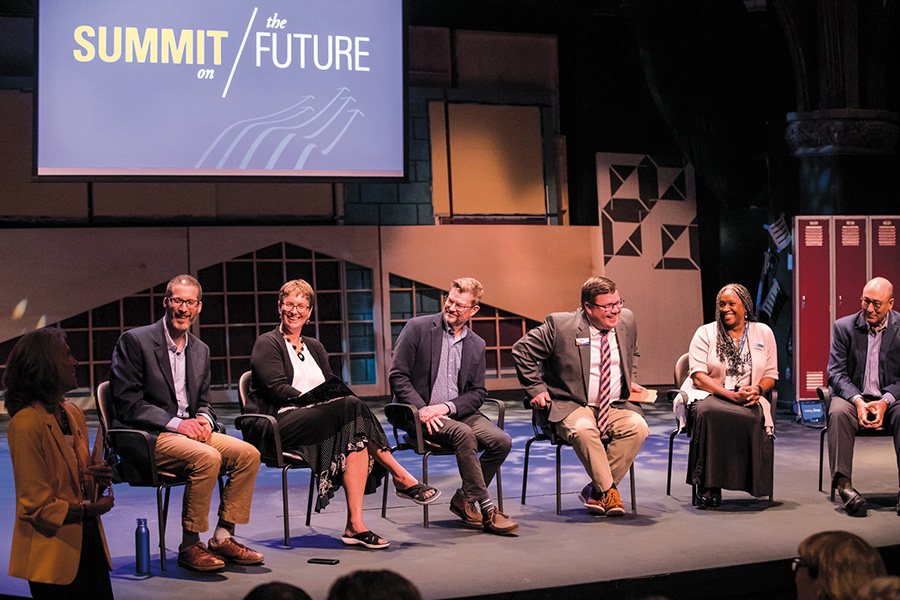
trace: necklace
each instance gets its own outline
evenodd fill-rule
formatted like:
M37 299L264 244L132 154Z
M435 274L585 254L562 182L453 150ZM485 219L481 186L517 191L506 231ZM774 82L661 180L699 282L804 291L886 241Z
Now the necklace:
M289 343L294 350L298 357L301 361L305 361L305 357L303 353L304 347L302 336L298 336L299 342L299 347L293 343L290 339L287 334L285 334L283 329L279 325L279 329L282 334L284 339Z
M64 435L71 435L71 428L67 413L64 408L60 405L58 408L58 412L55 412L54 415Z

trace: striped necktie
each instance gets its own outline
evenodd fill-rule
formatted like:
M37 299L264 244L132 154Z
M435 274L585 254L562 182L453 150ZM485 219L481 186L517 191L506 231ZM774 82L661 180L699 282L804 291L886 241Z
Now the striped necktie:
M607 336L609 331L601 331L600 344L601 355L600 372L600 381L598 403L598 429L602 436L606 431L609 424L608 420L610 404L610 388L611 370L610 366L611 358L610 347Z

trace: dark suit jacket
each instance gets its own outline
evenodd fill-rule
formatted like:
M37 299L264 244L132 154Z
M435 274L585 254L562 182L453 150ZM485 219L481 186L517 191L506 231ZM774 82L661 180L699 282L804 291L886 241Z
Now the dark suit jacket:
M251 364L252 374L249 397L245 411L249 413L257 412L273 415L283 406L291 404L291 400L301 395L300 391L292 387L294 373L291 359L281 332L277 328L260 336L255 342L251 356ZM326 378L332 374L327 353L321 343L314 338L302 336L303 341Z
M587 392L589 384L591 354L589 344L576 346L576 338L590 338L590 327L581 308L573 312L555 313L548 316L544 323L525 334L513 347L513 354L520 383L527 396L526 401L546 391L552 399L549 421L556 423L562 420L579 406L587 406ZM620 400L625 401L629 396L632 381L636 379L639 354L637 343L637 330L634 315L629 309L623 309L615 329L622 370L622 388Z
M156 323L127 331L119 338L113 354L109 384L114 406L114 426L146 430L154 435L166 431L166 424L176 415L177 407L173 377L166 346L164 318ZM207 415L215 424L215 414L211 407L209 395L210 371L209 348L198 338L188 332L189 339L186 351L186 391L188 398L188 411L191 418L201 414Z
M828 382L834 396L848 400L861 393L865 374L868 340L867 325L862 312L839 319L834 323L831 348L828 365ZM882 394L889 392L900 401L900 312L890 311L888 324L882 335L882 341L879 356L879 383Z
M422 408L430 404L432 387L436 379L440 362L443 332L442 313L414 318L407 322L400 334L394 349L389 378L392 393L395 400ZM453 400L457 410L456 418L463 418L479 410L486 396L485 381L485 341L469 328L463 341L461 363L457 382L460 395Z

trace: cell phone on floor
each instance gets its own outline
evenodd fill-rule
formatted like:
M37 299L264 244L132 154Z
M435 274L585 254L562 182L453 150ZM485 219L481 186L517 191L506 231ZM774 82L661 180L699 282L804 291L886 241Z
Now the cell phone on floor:
M336 565L340 563L339 559L325 558L311 558L306 561L310 564Z

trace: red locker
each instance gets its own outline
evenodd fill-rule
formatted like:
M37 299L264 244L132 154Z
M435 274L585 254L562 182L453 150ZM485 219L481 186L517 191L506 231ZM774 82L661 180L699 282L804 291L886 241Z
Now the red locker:
M900 248L898 244L899 216L833 216L815 217L805 216L794 218L793 278L794 282L794 351L793 364L798 401L816 399L816 387L827 384L827 366L832 326L835 319L860 311L860 299L865 282L876 276L886 277L896 286L900 286Z
M867 273L867 217L834 217L834 245L833 294L834 310L832 320L858 312L861 306L860 299L862 290L868 280Z
M900 248L898 248L898 227L900 227L900 217L871 217L872 242L871 249L872 277L882 276L888 279L894 284L895 290L900 290ZM896 302L894 310L898 309Z
M816 398L816 387L825 385L830 338L831 316L831 230L832 222L830 217L795 217L794 230L794 368L797 399Z

